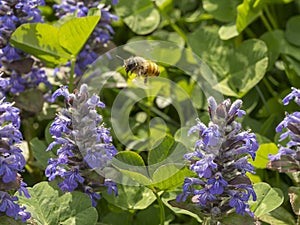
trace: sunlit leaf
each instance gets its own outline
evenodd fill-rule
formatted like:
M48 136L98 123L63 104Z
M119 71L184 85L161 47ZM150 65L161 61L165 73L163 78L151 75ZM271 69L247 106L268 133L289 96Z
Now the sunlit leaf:
M281 205L284 199L283 194L281 190L277 188L272 188L269 184L265 183L257 183L255 184L254 185L254 189L256 193L257 197L257 201L250 203L250 207L252 212L254 212L255 216L259 217L275 209Z
M58 36L59 28L53 26L48 24L36 23L28 23L22 25L18 27L12 35L10 39L10 43L15 47L20 49L38 58L53 66L60 64L65 64L70 58L70 54L64 49L62 47L59 43Z
M33 220L35 224L40 225L46 225L44 224L53 225L61 224L64 225L73 224L88 225L92 225L96 224L98 215L97 214L97 210L92 206L90 198L85 194L80 192L64 193L56 189L47 182L40 182L32 188L28 188L29 193L31 198L27 199L26 197L22 196L18 196L21 204L26 206L26 210L30 211Z
M68 52L74 56L76 56L84 45L87 40L92 32L99 21L100 20L100 16L89 16L87 17L73 18L65 23L59 28L58 35L59 44Z
M269 161L268 156L270 154L275 155L273 154L277 154L278 150L277 146L273 143L267 143L265 144L261 144L259 147L259 148L256 153L256 157L254 161L251 160L253 159L249 159L250 163L256 168L265 169Z

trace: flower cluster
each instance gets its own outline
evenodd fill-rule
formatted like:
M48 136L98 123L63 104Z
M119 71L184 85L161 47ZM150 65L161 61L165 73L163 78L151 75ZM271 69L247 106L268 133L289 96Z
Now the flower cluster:
M283 141L285 139L289 137L290 139L288 143L284 146L279 145L279 149L278 154L274 155L269 155L270 162L267 167L271 169L279 170L281 172L295 172L300 171L300 160L299 156L300 152L300 112L295 112L291 114L286 113L286 115L282 122L276 127L276 132L281 132L285 129L287 130L281 134L279 141ZM297 88L292 88L292 92L286 96L283 100L284 105L287 105L293 99L300 106L300 90L296 89Z
M1 0L0 3L0 69L4 72L0 77L0 86L2 95L8 91L15 93L21 92L28 88L36 87L41 83L43 83L50 87L51 86L47 79L44 69L41 69L41 65L24 52L13 47L9 44L9 40L12 33L21 25L25 23L44 22L37 7L44 4L44 0L36 0L32 1L26 0L11 0L7 1Z
M89 98L88 85L82 84L79 91L75 90L71 95L66 87L62 87L55 92L52 97L54 102L56 97L62 95L66 101L67 107L62 109L55 119L51 126L50 131L51 135L55 138L54 142L49 145L48 150L52 149L56 145L61 145L57 151L58 158L50 158L46 170L46 175L50 181L59 175L63 180L59 185L63 191L70 191L79 190L88 194L92 201L94 206L96 206L96 200L101 197L95 191L104 186L108 187L109 194L113 191L117 196L117 189L116 184L109 179L106 179L98 174L103 172L110 164L113 156L118 152L112 144L112 139L108 129L104 127L101 116L95 111L99 107L103 108L104 106L97 95L93 95Z
M9 192L18 190L21 196L23 192L28 199L30 197L25 184L22 180L21 176L18 172L22 171L25 165L25 161L24 157L20 148L15 145L22 141L22 135L19 130L20 124L19 110L17 108L13 107L11 103L4 101L4 97L0 101L0 215L5 212L7 216L13 217L16 219L21 218L23 222L30 218L30 213L24 211L26 207L21 207L15 202L19 199L15 196L11 196Z
M96 59L99 55L97 53L101 51L101 48L105 46L108 41L112 39L111 34L114 34L114 30L112 28L110 24L112 20L116 20L119 18L109 12L111 6L106 6L98 1L94 1L86 0L88 1L68 0L62 0L60 5L55 4L53 7L56 13L55 15L61 18L67 14L76 12L78 17L82 17L87 16L88 10L92 8L96 8L100 9L101 13L101 18L98 24L89 38L87 42L77 57L75 68L75 75L82 75L86 69L88 65L92 64Z
M250 210L247 203L250 197L256 202L256 195L250 180L246 175L246 172L254 173L254 168L248 161L249 155L254 161L258 147L255 135L249 131L242 131L240 123L235 121L236 117L240 117L246 113L241 109L242 101L237 99L232 105L229 99L225 100L218 105L213 97L208 97L210 121L208 127L198 119L197 125L190 129L189 134L197 132L200 138L196 143L194 152L186 154L185 158L191 162L190 169L197 174L197 177L189 177L185 179L183 187L183 193L177 196L177 201L186 201L190 196L192 203L198 204L201 208L203 213L214 220L221 218L230 212L234 208L237 213L242 215L246 212L253 217L254 215Z

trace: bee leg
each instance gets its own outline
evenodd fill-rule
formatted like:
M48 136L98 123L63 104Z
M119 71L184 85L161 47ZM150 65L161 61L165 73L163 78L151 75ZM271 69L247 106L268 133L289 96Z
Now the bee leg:
M145 74L144 83L145 84L147 84L147 80L148 76L146 75Z

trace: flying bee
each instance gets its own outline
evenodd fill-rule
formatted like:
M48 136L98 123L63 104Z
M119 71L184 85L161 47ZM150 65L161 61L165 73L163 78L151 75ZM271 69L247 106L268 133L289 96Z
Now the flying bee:
M146 85L148 76L157 76L161 73L160 72L158 65L150 60L147 60L142 57L136 56L126 59L122 59L124 64L123 65L123 66L125 69L127 75L131 73L135 73L139 76L145 77L144 78L144 82Z

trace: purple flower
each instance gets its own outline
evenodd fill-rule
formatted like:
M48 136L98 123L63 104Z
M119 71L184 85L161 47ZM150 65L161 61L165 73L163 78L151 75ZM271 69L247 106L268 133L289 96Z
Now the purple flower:
M11 46L8 41L12 33L21 25L27 23L43 22L38 6L44 5L44 0L38 0L30 1L28 0L16 0L12 1L1 1L0 4L0 50L0 67L2 67L3 72L6 76L1 78L3 84L3 80L6 80L5 85L1 85L1 90L3 97L5 92L19 93L27 89L34 88L41 84L45 84L47 87L52 88L48 80L44 69L42 69L38 62L33 59L27 54L22 51Z
M300 90L297 89L293 87L291 88L292 90L292 92L285 97L282 102L283 102L284 105L288 105L291 100L294 99L295 102L299 105L300 105Z
M221 215L226 215L230 210L230 208L235 208L237 213L242 215L246 212L250 215L255 216L250 211L247 202L252 195L254 201L257 199L250 180L245 174L248 172L254 173L254 168L248 161L250 156L254 161L258 147L255 135L249 131L242 131L241 124L235 121L235 119L245 114L245 111L241 110L242 100L236 100L232 105L229 99L225 100L218 105L214 98L210 97L208 100L210 120L208 127L197 119L197 125L192 127L189 132L189 135L197 133L199 137L195 145L195 151L187 154L183 157L191 162L190 170L197 174L196 178L185 178L183 186L183 193L179 195L176 199L186 201L188 196L193 204L200 204L201 213L202 213L216 220L220 219Z
M113 181L106 179L103 180L100 175L95 172L109 167L113 157L117 152L116 148L112 144L112 139L110 135L109 129L105 128L102 120L102 116L97 113L97 108L103 108L104 106L99 97L95 95L89 96L88 87L86 84L82 84L79 91L77 90L70 94L66 86L61 88L54 92L52 96L53 101L59 96L65 97L66 108L62 109L53 122L50 128L50 133L54 136L54 141L48 146L47 150L52 149L55 145L59 146L57 152L58 158L49 160L45 173L50 181L59 176L64 180L58 184L63 191L70 191L79 190L87 193L92 200L93 206L96 206L96 201L101 197L95 191L104 186L108 188L108 192L117 194L117 189L116 185Z
M221 173L216 173L215 177L208 179L207 184L211 186L209 190L211 194L222 194L224 192L224 188L228 185L228 182L225 180L223 178Z
M0 212L5 212L7 216L13 217L16 219L21 218L24 222L30 217L30 213L24 212L25 207L21 207L13 201L18 201L18 198L10 196L9 191L16 190L22 195L22 192L28 199L30 196L26 188L26 183L23 182L21 176L19 172L23 171L24 167L26 163L23 155L21 149L15 145L18 144L22 141L22 135L20 131L19 132L20 124L19 109L15 108L12 103L5 102L3 97L0 101L0 169Z
M2 191L0 191L0 212L5 212L7 216L12 217L16 220L20 217L22 221L25 222L31 217L31 214L27 212L23 211L27 208L23 207L21 207L17 204L14 202L18 200L19 199L15 196L11 196L7 193Z
M267 166L269 169L273 169L282 172L295 172L300 171L300 148L299 150L300 142L300 112L294 112L291 114L286 113L285 117L279 124L276 128L276 132L284 132L280 136L279 141L289 138L289 142L284 146L279 145L279 150L277 154L268 156L270 161ZM283 100L284 105L287 105L293 99L300 106L300 92L297 88L292 88L292 92L286 96Z

